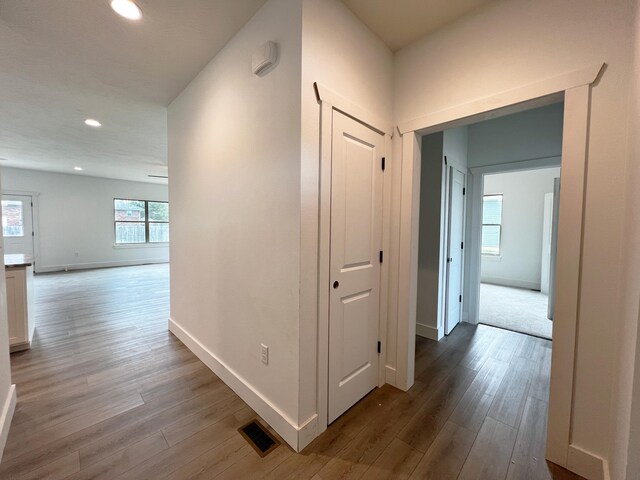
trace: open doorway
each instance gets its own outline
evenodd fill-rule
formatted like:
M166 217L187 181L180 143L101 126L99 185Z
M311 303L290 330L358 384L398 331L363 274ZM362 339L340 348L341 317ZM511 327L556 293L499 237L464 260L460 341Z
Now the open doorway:
M555 277L555 254L557 247L557 208L559 201L559 188L560 166L548 168L512 171L483 175L481 263L479 323L548 339L552 339L553 299L552 293Z
M564 108L562 101L552 104L424 135L418 139L421 144L415 364L415 384L429 393L421 412L415 416L399 438L413 446L435 448L449 435L467 435L457 474L465 478L480 468L489 473L486 478L548 478L553 467L544 462L546 447L546 421L549 410L549 391L551 375L551 322L548 318L548 294L541 293L543 286L548 293L553 279L553 194L561 163ZM532 319L536 317L548 329L536 333ZM473 263L482 263L483 276L473 276ZM480 290L479 302L468 302L473 290ZM501 437L502 446L493 441L496 435ZM506 285L505 278L521 279ZM528 443L516 442L526 437ZM449 454L443 450L441 459Z

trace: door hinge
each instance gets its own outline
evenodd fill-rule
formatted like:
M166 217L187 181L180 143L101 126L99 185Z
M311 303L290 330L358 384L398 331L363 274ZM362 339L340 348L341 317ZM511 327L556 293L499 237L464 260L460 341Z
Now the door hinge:
M378 341L377 344L377 352L380 353L381 353L381 341Z
M461 249L465 248L464 247L464 242L461 242Z
M447 156L444 156L444 164L447 165L448 165L448 163Z
M35 234L32 230L32 238L33 236L34 238Z
M459 295L459 301L461 304L462 300L462 295Z
M379 259L380 263L383 263L383 251L380 251L379 254Z
M32 203L31 201L30 206L33 207L33 202Z
M463 195L466 195L466 188L463 188Z
M381 165L382 171L385 171L386 163L386 158L384 157L382 157Z

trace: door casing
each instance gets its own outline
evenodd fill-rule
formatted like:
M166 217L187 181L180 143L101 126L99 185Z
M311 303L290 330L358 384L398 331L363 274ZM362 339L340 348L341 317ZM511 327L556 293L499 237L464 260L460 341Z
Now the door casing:
M397 165L392 157L392 143L393 127L382 119L321 84L315 83L314 88L320 107L320 162L318 260L318 296L317 379L316 418L311 419L316 425L312 434L300 440L300 449L326 429L328 424L328 382L329 324L330 252L331 188L331 153L333 125L332 120L334 109L358 121L384 136L385 164L385 173L383 177L382 248L384 258L381 266L379 336L381 343L381 351L379 359L378 383L379 387L386 383L395 383L395 368L388 365L387 357L388 343L388 309L390 278L389 264L391 237L391 171ZM393 350L397 342L393 338Z

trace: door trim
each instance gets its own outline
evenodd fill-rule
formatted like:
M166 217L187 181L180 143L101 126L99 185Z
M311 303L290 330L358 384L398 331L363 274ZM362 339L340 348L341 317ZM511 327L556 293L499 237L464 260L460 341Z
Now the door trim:
M471 203L471 230L469 234L469 252L471 252L468 265L467 280L465 291L466 296L467 318L468 323L479 324L479 307L481 276L481 258L482 217L481 213L485 174L486 175L549 168L561 167L561 156L552 156L543 158L478 167L469 168L472 187L467 190Z
M383 178L382 233L382 247L385 254L381 268L380 293L379 337L381 344L378 378L378 387L386 383L387 370L387 348L388 299L389 279L390 223L391 177L388 173L393 169L391 127L385 125L380 119L318 83L314 83L314 90L320 106L320 161L319 212L318 287L318 336L317 395L318 435L327 428L328 422L329 308L330 286L330 229L331 207L331 180L333 113L334 109L366 125L384 136L384 146L386 162Z
M463 189L467 189L468 175L468 169L460 166L453 161L450 165L446 165L447 171L446 190L446 202L447 207L446 220L446 238L442 248L447 250L445 257L449 258L450 250L451 228L451 210L452 200L451 196L453 177L453 169L464 175L464 182ZM444 335L448 335L450 332L448 328L449 319L448 318L448 305L450 270L450 263L445 262L445 276L446 280L444 301L442 313L443 317L443 329ZM462 323L464 316L463 314L466 301L464 289L465 281L465 268L466 248L462 248L461 259L461 288L462 300L460 306L460 318L458 323ZM462 240L464 243L466 237L467 197L463 192L462 209L463 207L462 218Z
M40 193L38 192L15 190L2 190L1 195L7 195L30 196L32 200L32 226L34 234L33 237L33 248L34 256L33 254L34 272L38 273L38 265L40 257L39 226L39 199Z
M400 129L402 136L400 211L401 218L397 265L400 273L398 303L390 307L398 313L397 378L396 386L405 390L413 386L415 361L415 315L417 276L417 246L419 202L420 146L417 140L423 134L473 122L507 112L521 111L564 98L564 115L561 181L564 189L560 204L557 278L557 297L552 356L550 398L546 458L571 470L580 469L575 456L570 455L572 448L572 410L575 373L575 353L580 293L581 263L583 248L583 219L591 87L601 74L604 63L541 81L403 123ZM594 455L590 459L598 465L603 478L606 473L606 461Z

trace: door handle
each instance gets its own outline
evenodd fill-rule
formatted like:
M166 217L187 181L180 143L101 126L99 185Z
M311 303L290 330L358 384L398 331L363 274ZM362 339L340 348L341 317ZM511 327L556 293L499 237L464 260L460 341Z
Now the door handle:
M339 287L339 283L338 281L334 281L333 286L334 289L337 289Z

